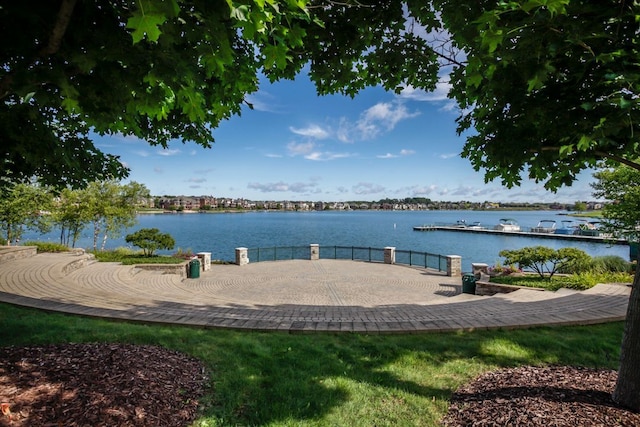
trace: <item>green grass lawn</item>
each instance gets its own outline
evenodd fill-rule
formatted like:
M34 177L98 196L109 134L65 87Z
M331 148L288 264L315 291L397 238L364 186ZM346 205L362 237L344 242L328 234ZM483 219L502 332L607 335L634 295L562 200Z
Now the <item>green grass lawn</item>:
M238 425L281 426L435 426L446 412L450 395L457 387L486 370L530 364L561 364L617 368L623 324L616 323L579 327L546 328L409 335L295 334L202 329L188 327L129 323L58 314L0 304L0 323L2 327L2 345L32 345L71 342L113 342L157 345L187 353L204 361L210 372L211 386L204 400L206 407L194 426L234 426Z

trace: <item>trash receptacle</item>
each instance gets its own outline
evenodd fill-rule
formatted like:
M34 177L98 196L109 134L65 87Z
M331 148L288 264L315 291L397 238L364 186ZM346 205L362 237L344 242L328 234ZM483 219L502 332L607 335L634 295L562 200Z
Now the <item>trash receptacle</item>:
M471 294L475 294L476 286L476 279L474 275L472 274L465 274L462 278L462 292L464 293Z
M192 259L189 264L189 278L199 278L200 276L200 261L197 259Z

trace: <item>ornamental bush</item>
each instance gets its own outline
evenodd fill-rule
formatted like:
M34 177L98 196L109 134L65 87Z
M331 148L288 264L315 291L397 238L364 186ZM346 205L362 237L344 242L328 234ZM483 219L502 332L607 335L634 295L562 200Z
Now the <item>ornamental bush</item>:
M167 233L162 233L156 228L144 228L146 229L141 229L134 233L130 234L125 237L125 241L134 245L142 249L145 257L149 257L153 256L154 252L159 249L171 250L175 245L175 241L171 235Z
M567 247L556 250L548 247L540 246L526 247L515 250L504 250L499 253L500 256L505 258L505 265L517 264L522 269L530 269L536 272L541 277L545 277L546 273L550 279L557 271L563 271L569 273L575 273L588 270L588 266L590 263L591 257L583 251L575 248Z

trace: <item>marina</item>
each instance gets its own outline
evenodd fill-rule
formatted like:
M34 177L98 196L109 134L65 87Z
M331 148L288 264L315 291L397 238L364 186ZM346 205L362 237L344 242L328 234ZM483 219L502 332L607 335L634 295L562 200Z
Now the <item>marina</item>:
M446 231L508 236L562 240L607 243L621 245L628 245L627 239L616 239L609 236L596 234L597 233L577 234L556 233L557 229L554 230L549 227L534 227L527 231L519 229L515 231L500 229L483 228L478 226L464 227L457 225L448 225L427 224L412 227L414 231Z

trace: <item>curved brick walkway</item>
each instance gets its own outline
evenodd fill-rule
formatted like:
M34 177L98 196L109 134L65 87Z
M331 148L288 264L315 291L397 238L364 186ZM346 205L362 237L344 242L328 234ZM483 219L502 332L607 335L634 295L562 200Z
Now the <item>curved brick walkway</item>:
M177 275L163 274L112 263L96 263L87 255L65 254L42 254L32 257L0 262L0 301L48 310L99 317L211 327L262 330L281 330L293 332L328 331L382 333L413 333L417 332L529 327L540 325L588 324L624 319L630 288L624 285L600 285L582 292L563 290L554 293L526 290L490 297L461 294L461 279L448 277L441 273L403 266L336 260L305 261L299 260L255 263L240 267L235 265L215 265L197 279L183 279Z

